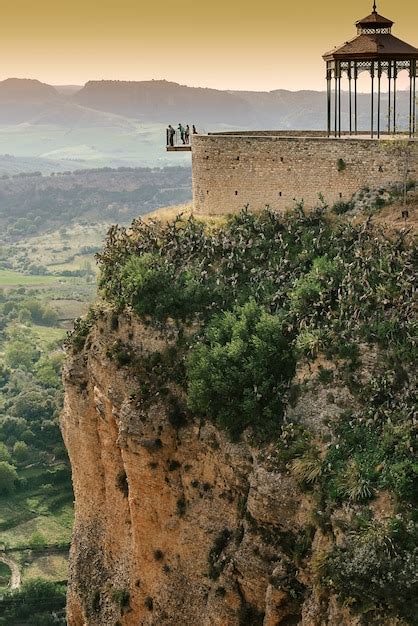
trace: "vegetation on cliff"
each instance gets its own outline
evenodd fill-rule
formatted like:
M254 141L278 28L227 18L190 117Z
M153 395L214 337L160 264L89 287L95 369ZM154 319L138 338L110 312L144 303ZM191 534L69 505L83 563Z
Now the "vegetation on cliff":
M316 526L329 533L333 516L342 509L351 512L341 524L345 538L328 551L317 566L317 581L324 590L332 590L353 608L373 616L394 614L413 625L418 611L416 571L418 543L417 486L416 391L414 372L417 322L413 304L417 252L406 232L388 233L367 221L357 225L332 217L322 208L306 215L300 207L284 217L267 210L256 216L246 210L215 228L197 220L179 217L169 224L135 221L130 228L112 227L104 251L98 255L101 272L100 284L103 296L114 308L115 325L119 311L132 313L178 339L164 354L155 353L148 363L140 362L128 345L116 344L107 355L139 377L142 403L156 389L166 394L172 407L172 423L179 427L190 416L213 419L236 439L243 435L276 451L270 457L278 470L293 474L302 491L311 491L319 505ZM317 373L317 383L335 403L335 415L311 425L292 419L290 409L304 391L294 373L304 366ZM99 308L75 328L72 338L73 350L82 350L90 328L100 313ZM395 502L391 519L382 521L373 516L373 502L385 494ZM352 400L340 408L331 391L344 384ZM171 382L183 389L177 398L169 388Z

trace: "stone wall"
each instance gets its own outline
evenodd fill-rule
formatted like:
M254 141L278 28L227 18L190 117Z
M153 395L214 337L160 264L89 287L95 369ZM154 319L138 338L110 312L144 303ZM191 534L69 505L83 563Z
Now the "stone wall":
M268 205L275 210L287 210L303 199L305 208L311 208L318 203L318 194L322 194L330 206L340 199L349 200L355 192L363 187L380 188L404 180L406 165L409 170L409 178L416 180L418 176L418 140L397 140L344 137L340 139L323 137L320 133L303 136L299 133L261 134L244 133L236 134L194 135L192 141L193 195L195 212L205 214L224 214L237 212L247 205L255 211ZM400 146L409 146L409 158L405 157L406 149Z

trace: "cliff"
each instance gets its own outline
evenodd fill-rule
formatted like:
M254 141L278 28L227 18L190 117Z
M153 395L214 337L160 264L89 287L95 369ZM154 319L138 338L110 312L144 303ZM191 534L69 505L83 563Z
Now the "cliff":
M331 597L325 604L314 588L312 563L330 542L320 529L314 530L312 522L317 504L311 494L302 494L293 478L276 470L274 448L258 449L249 442L231 443L225 434L210 423L202 424L196 419L178 429L170 423L170 406L158 395L144 413L136 401L137 380L108 357L109 346L120 340L144 360L167 348L166 337L128 317L120 318L118 331L111 331L112 317L104 314L88 338L88 348L68 361L65 372L66 394L63 430L71 461L76 501L76 522L73 540L68 607L70 625L92 624L173 624L177 622L198 625L302 623L311 624L320 618L334 624L352 623ZM306 561L304 554L311 540L316 549Z
M409 438L404 451L411 387L407 371L396 377L377 341L363 338L354 348L343 340L339 355L327 355L323 344L315 350L315 335L288 336L273 314L258 311L255 299L228 314L210 315L210 322L190 314L191 301L197 299L197 287L182 283L182 292L190 295L181 312L165 268L165 288L155 289L156 275L135 265L142 279L132 283L132 255L149 261L144 246L163 247L165 260L182 257L184 265L210 248L197 241L194 221L174 232L172 224L157 227L159 237L153 238L153 226L135 225L131 231L113 231L101 259L105 301L75 328L64 373L66 395L62 429L72 465L76 516L69 572L68 617L69 626L188 624L196 626L301 625L414 624L414 585L412 572L416 563L415 531L410 516L415 504L405 477L411 470L407 463L415 443ZM222 238L221 258L226 258L226 236L239 238L245 250L243 226L260 231L277 219L277 232L283 234L284 222L268 213L248 226L248 214L205 236ZM368 239L361 227L350 241L350 285L339 274L340 291L359 289L352 261ZM235 335L224 353L220 346L236 321L242 339L244 325L251 325L251 340L240 343ZM301 279L290 278L292 313L301 305ZM332 326L325 290L331 288L331 270L322 268L327 276L321 295L320 312L328 311L328 331ZM250 387L248 373L254 374L253 358L264 379L253 383L254 398L240 392ZM205 388L219 372L221 376L204 409ZM217 297L228 272L216 266ZM386 313L395 301L400 308L401 295L387 292ZM199 294L199 310L214 306L214 291L211 300ZM344 296L334 317L340 321L348 301ZM326 227L321 217L316 226L309 217L313 235ZM399 265L392 256L391 279L398 280ZM401 254L399 245L390 249L406 263L406 249ZM357 278L367 284L371 264ZM186 244L191 230L196 252L192 253ZM249 416L237 431L237 424L250 405ZM216 353L215 372L210 362L212 346ZM235 289L242 291L235 263ZM344 257L341 233L337 234L340 255ZM275 373L271 388L264 371ZM323 241L331 250L333 243L326 232ZM250 421L262 403L257 424ZM387 397L398 384L397 399ZM116 290L124 290L116 308ZM129 305L128 284L135 292ZM392 425L382 424L390 412ZM280 345L280 352L271 352L271 345ZM280 411L276 396L283 391ZM175 240L175 252L166 245ZM273 405L264 402L273 393ZM210 328L202 341L202 328ZM263 284L259 275L254 284Z

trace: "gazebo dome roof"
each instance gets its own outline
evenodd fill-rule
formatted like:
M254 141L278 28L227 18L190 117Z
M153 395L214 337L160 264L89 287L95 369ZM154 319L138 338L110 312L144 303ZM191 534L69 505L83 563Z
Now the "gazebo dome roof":
M323 55L324 61L343 60L368 60L372 61L385 60L405 60L418 59L418 49L411 45L399 39L391 34L391 28L394 22L378 14L376 10L376 4L374 3L372 13L366 17L356 22L358 30L357 36Z
M389 60L401 60L418 59L418 49L390 34L385 34L377 33L375 34L361 34L328 52L323 55L324 60Z
M369 28L390 28L394 23L393 21L380 15L374 9L371 14L364 18L356 22L356 27Z

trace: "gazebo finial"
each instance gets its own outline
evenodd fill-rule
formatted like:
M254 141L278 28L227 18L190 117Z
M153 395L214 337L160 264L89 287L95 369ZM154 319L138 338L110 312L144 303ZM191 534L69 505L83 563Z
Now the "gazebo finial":
M377 8L376 1L377 0L374 0L373 7L373 13L376 13Z

